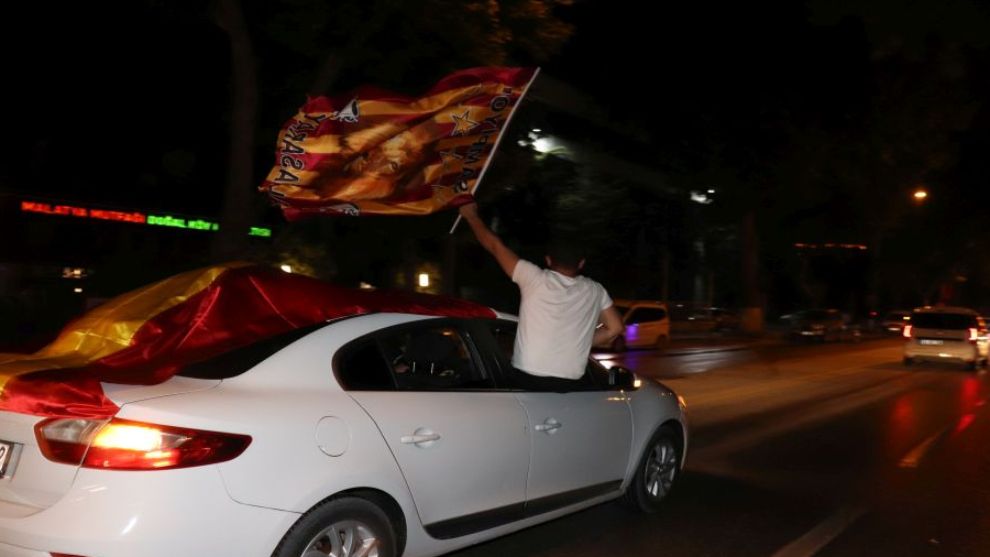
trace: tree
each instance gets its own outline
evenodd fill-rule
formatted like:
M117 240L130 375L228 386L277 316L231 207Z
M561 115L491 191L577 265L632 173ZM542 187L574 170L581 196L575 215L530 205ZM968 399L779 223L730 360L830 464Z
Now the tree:
M231 60L231 106L227 180L225 186L220 218L220 227L213 248L214 258L229 259L238 255L244 244L245 232L254 220L251 199L245 192L253 180L253 163L254 137L259 99L258 81L254 50L249 30L239 0L218 0L216 7L216 21L229 37Z

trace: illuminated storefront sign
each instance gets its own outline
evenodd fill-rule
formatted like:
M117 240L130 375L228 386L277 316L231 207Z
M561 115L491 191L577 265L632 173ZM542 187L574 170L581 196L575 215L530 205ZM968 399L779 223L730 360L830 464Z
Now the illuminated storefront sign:
M210 231L215 231L219 229L218 223L201 219L189 219L167 215L146 214L141 212L131 211L121 211L89 208L81 206L53 204L41 202L22 200L20 206L22 212L103 220L177 228ZM271 237L272 233L271 228L261 227L250 227L248 234L252 236L265 237Z

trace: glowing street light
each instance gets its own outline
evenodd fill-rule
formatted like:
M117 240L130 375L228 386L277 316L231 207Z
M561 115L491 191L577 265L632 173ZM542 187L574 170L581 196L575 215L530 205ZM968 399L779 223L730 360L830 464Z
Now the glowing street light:
M430 277L428 273L419 273L418 278L418 286L425 288L430 286Z
M915 201L920 203L925 201L928 197L928 193L924 188L919 188L914 191L912 195Z
M554 150L554 143L548 138L544 137L540 137L533 142L533 147L537 152L545 154L550 152Z

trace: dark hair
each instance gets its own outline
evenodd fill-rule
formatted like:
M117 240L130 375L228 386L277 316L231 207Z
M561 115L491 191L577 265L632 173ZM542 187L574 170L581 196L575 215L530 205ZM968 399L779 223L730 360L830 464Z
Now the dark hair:
M578 243L573 241L569 238L555 238L548 244L547 253L553 264L564 268L577 270L581 261L585 256L582 246Z

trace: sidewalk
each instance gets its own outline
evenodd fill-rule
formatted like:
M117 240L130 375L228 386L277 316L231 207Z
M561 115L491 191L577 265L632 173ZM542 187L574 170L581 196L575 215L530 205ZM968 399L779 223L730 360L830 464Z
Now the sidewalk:
M755 347L781 344L785 342L781 335L769 332L759 336L751 336L735 334L721 334L695 335L680 337L674 337L663 349L658 351L658 355L665 356L675 356L708 353L726 352L750 349Z
M659 356L671 356L734 351L773 346L801 346L801 343L796 343L787 337L786 331L778 330L769 330L759 335L745 335L737 333L717 333L676 336L661 350L657 352ZM863 333L858 342L896 338L882 332L871 331Z
M711 333L698 333L675 336L661 349L646 348L638 349L628 349L626 353L637 354L651 353L652 357L665 357L737 351L773 347L789 347L810 346L814 344L795 342L787 337L786 331L772 329L757 335L747 335L735 332ZM881 332L869 332L862 335L857 342L866 342L877 340L896 338ZM606 350L593 350L593 354L614 354Z
M626 350L625 354L644 354L649 353L655 357L677 356L696 354L736 351L750 349L758 347L784 344L785 342L781 335L774 333L766 333L756 336L726 333L717 334L697 334L689 336L675 337L659 349L651 348L634 348ZM592 354L616 354L608 350L596 350L592 350Z

